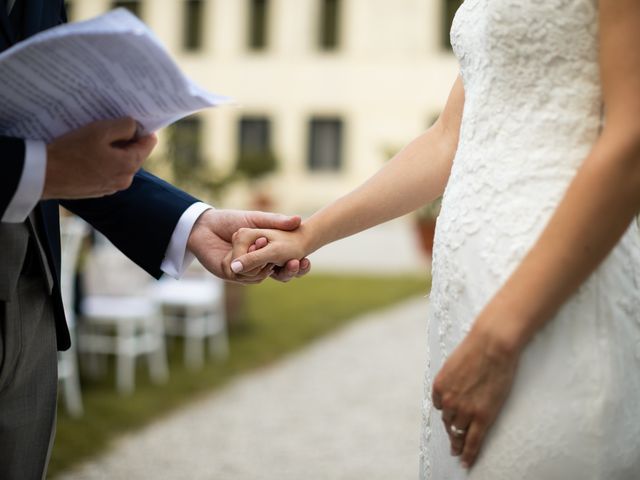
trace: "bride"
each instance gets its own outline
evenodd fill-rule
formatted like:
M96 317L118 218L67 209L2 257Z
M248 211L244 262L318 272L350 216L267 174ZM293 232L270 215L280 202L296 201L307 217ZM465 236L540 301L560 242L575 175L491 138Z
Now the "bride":
M291 258L302 258L328 243L412 211L444 193L433 253L433 283L428 315L428 359L421 461L421 479L563 479L636 479L640 474L640 233L634 218L640 207L640 8L639 0L466 0L456 15L451 35L461 71L439 120L361 187L313 215L296 232L242 230L235 235L234 254L226 266L240 276L251 276Z

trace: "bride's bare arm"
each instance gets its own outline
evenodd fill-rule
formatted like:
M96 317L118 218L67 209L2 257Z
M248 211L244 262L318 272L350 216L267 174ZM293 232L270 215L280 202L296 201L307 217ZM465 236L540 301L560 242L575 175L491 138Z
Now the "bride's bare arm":
M237 258L244 267L244 271L253 269L262 264L271 263L279 264L290 258L301 258L330 242L343 238L410 212L440 196L447 182L457 147L464 100L464 91L462 82L459 76L454 84L443 112L433 126L409 144L393 158L376 174L355 190L322 209L308 219L287 244L272 241L267 247ZM236 236L237 252L246 252L246 247L261 235L275 241L276 232L244 231Z
M625 232L640 208L640 55L636 54L640 39L640 3L636 0L599 0L601 78L606 111L606 124L600 138L572 181L563 198L540 237L518 267L477 318L470 333L448 359L433 383L433 401L437 408L443 408L445 424L450 427L451 418L455 418L455 426L466 431L466 435L451 439L453 451L462 455L463 464L471 465L476 459L485 434L494 421L509 391L520 352L536 332L551 319L559 308L605 258Z
M376 174L355 190L314 214L304 225L309 232L310 244L309 249L313 251L328 243L348 236L410 212L435 199L444 191L451 170L451 166L457 147L464 100L464 90L459 77L453 87L443 113L431 128L410 143L393 158Z

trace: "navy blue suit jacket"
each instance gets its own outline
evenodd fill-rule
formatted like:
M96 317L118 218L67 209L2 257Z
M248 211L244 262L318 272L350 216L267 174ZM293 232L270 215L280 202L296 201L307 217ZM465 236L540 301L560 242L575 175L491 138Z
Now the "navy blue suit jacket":
M67 201L42 201L36 207L37 227L43 236L49 263L56 280L53 295L58 346L62 350L68 348L70 344L59 288L60 254L59 219L58 209L60 204L80 216L110 239L123 253L156 278L162 275L160 267L175 227L184 211L198 200L145 171L139 171L136 175L130 188L110 196L94 199ZM14 32L5 12L4 0L0 0L0 51L7 49L19 40L66 21L63 0L24 0L25 14L21 32ZM23 139L0 136L0 218L4 213L15 193L22 174L25 147Z

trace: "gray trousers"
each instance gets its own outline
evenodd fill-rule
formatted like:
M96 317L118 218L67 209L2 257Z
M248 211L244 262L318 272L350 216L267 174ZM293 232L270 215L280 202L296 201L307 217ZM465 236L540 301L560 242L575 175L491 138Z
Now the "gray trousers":
M39 480L45 477L55 429L57 386L57 352L55 328L51 300L34 245L23 252L20 273L15 277L14 288L8 289L0 298L0 480ZM6 270L14 259L3 249L0 255L3 264L0 275L12 275Z

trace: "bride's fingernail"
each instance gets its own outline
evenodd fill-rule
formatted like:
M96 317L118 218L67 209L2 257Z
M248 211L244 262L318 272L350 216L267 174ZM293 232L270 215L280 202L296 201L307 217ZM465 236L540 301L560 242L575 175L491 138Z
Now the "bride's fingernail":
M469 468L469 463L466 461L462 461L461 464L463 468L468 470Z
M239 273L243 270L243 266L241 262L237 261L233 261L231 265L231 269L235 274Z

